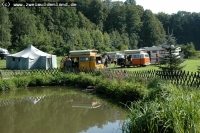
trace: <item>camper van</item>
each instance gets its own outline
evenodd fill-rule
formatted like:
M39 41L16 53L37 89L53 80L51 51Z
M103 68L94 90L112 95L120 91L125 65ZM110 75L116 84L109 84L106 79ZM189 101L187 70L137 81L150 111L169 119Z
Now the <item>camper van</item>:
M85 69L89 68L100 69L104 68L104 65L102 61L102 56L99 54L97 54L98 50L74 50L76 51L71 51L69 52L69 56L72 62L72 68L87 68ZM61 61L60 67L62 70L65 66L64 65L64 63L67 58L66 57L62 57L64 58Z
M10 54L9 53L8 50L1 48L0 49L0 58L1 60L6 59L6 56Z
M161 46L153 46L151 47L144 47L142 48L146 50L145 51L149 54L151 63L155 63L156 61L156 53L158 56L158 58L164 56L162 55L168 54L165 49ZM178 47L173 51L172 50L173 53L172 54L177 55L181 54L179 52L182 50L180 49L182 48Z
M120 58L117 60L117 64L121 66L121 67L140 66L145 66L150 65L150 59L148 53L146 53L144 49L139 49L135 50L125 50L124 53L124 58Z
M106 52L106 56L108 56L108 54L111 58L111 63L113 63L115 58L118 57L116 56L122 53L119 51L114 51L112 52Z

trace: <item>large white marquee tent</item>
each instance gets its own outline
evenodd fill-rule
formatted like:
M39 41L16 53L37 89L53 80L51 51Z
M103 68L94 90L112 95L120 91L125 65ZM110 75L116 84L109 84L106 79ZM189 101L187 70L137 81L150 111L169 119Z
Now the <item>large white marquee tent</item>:
M7 69L24 70L41 69L50 69L57 68L57 59L56 55L52 55L44 52L38 49L31 45L30 46L23 50L17 53L9 55L6 58L6 67Z

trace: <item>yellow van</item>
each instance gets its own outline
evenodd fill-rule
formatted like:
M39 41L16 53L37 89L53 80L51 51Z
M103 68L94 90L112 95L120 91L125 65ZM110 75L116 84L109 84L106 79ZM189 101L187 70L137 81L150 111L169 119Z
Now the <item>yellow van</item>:
M71 51L69 52L69 56L71 60L72 64L72 68L80 68L87 69L89 68L100 69L104 68L104 65L102 61L102 56L98 54L97 55L98 50L74 50L76 51ZM60 65L61 67L59 68L63 69L65 67L64 63L67 58L63 58L64 61L62 62L61 60L61 65Z

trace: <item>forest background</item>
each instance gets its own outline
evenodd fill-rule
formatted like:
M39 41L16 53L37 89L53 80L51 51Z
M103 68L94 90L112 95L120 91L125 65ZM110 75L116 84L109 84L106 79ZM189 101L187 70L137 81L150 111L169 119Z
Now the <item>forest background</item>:
M0 6L0 47L7 49L12 53L18 52L30 45L33 45L43 51L60 56L67 54L70 50L93 49L97 49L101 53L109 51L115 51L117 50L122 51L126 49L134 49L142 47L157 46L164 43L169 29L177 39L177 43L182 46L183 50L187 50L189 48L193 50L200 50L200 13L180 11L175 14L168 14L161 12L157 14L153 14L151 10L146 10L141 6L137 5L135 0L130 0L130 3L115 1L114 3L110 0L74 0L78 3L76 7L12 7L8 8ZM42 2L39 0L26 0L26 2ZM48 2L59 2L59 0L52 0ZM68 0L62 0L62 2L71 2ZM23 0L19 0L20 2L24 2ZM8 0L11 2L15 0ZM0 3L4 1L0 0Z

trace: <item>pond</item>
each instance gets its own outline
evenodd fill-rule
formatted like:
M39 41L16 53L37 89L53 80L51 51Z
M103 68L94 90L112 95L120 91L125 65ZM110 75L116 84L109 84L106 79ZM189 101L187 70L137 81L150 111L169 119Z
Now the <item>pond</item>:
M8 92L4 92L0 93L0 132L3 133L122 133L121 127L124 119L125 111L116 106L109 103L104 100L97 97L91 94L83 92L79 89L75 89L67 87L56 86L52 87L41 87L31 88L15 91Z

